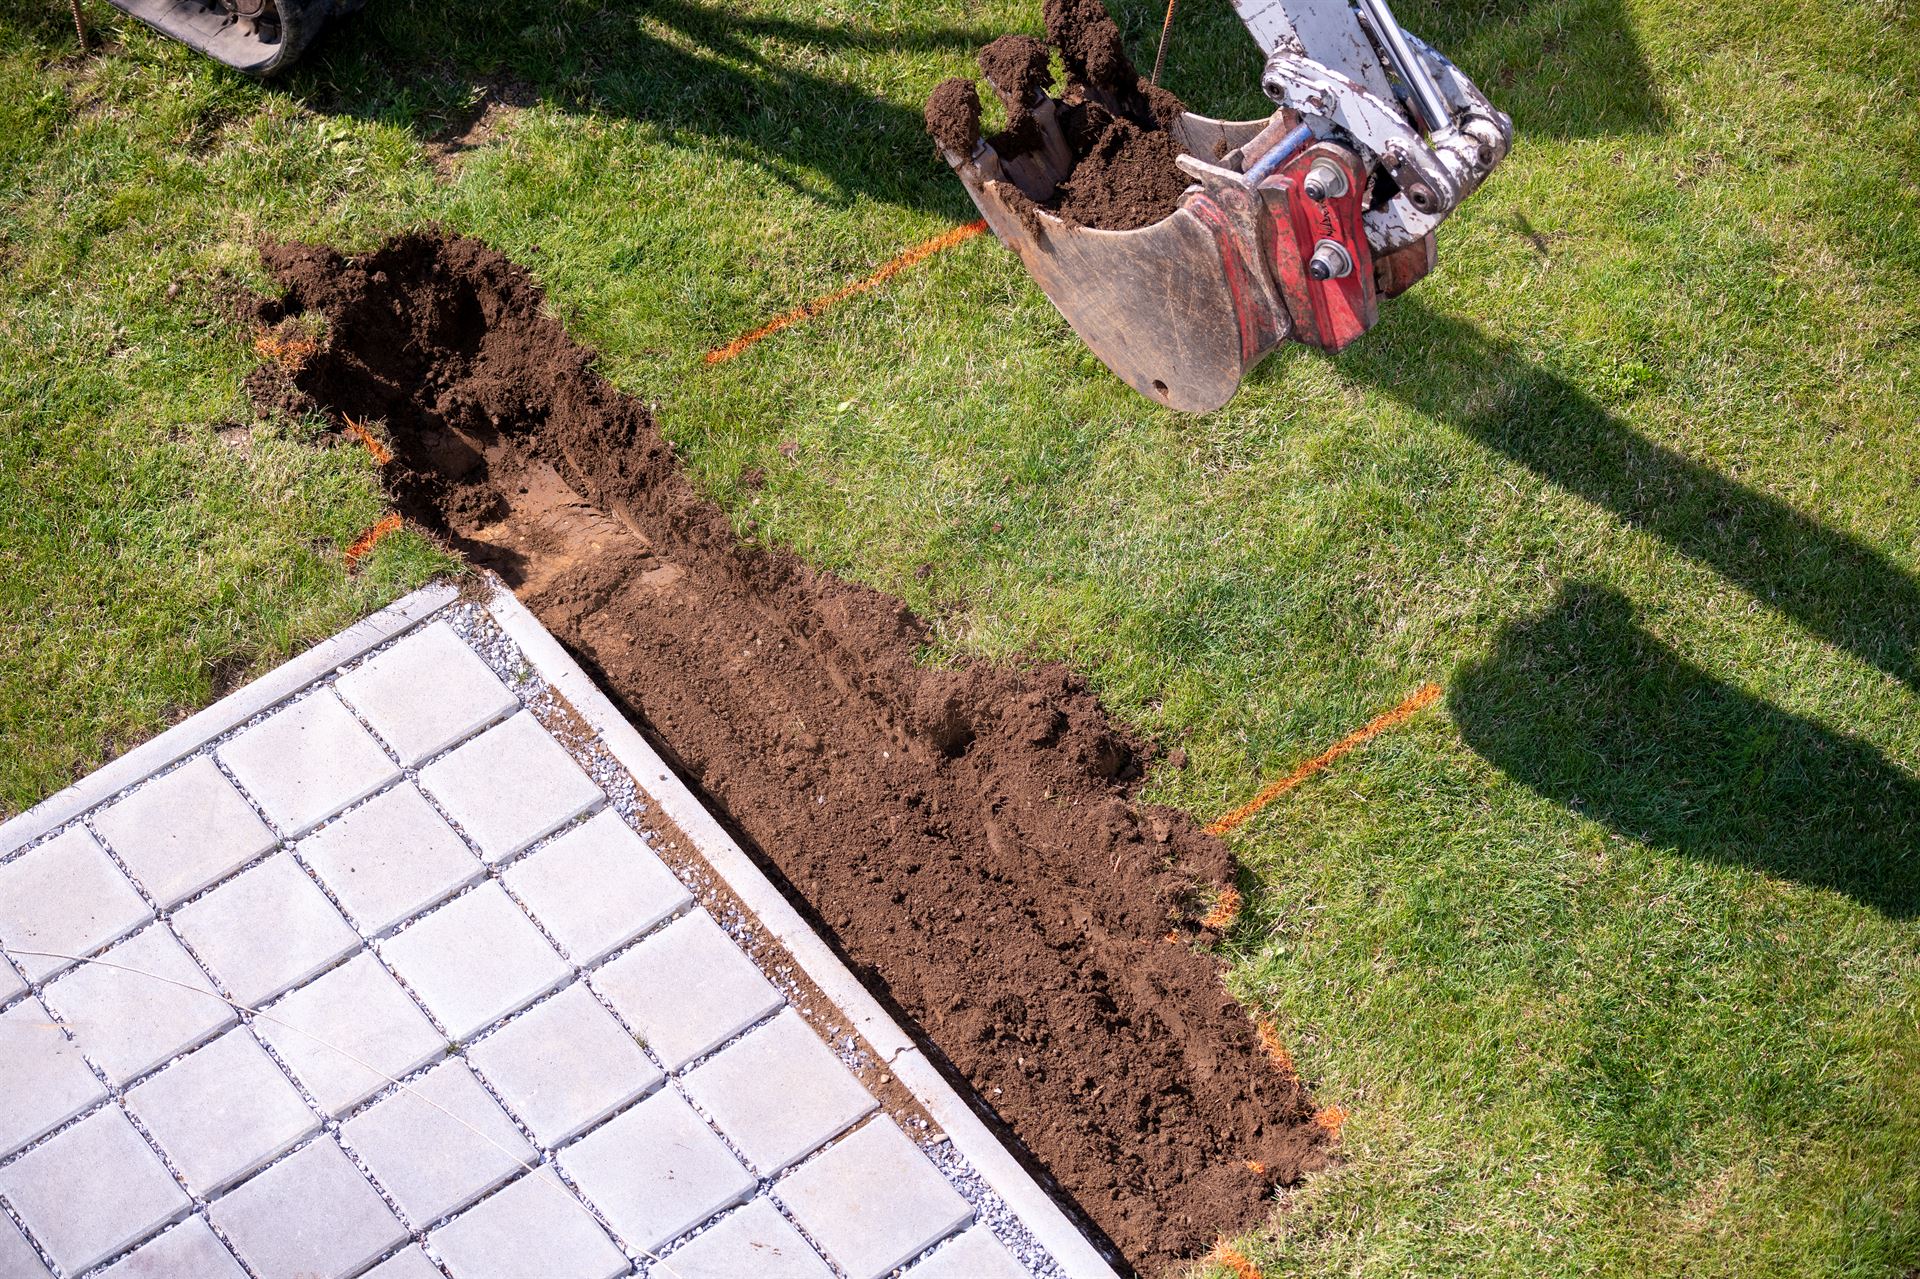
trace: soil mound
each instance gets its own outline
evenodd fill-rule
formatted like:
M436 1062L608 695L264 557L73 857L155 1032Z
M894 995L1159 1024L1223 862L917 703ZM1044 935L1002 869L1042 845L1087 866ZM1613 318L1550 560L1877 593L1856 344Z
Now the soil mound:
M1073 157L1072 167L1041 206L1073 224L1116 230L1137 229L1170 215L1191 180L1173 163L1180 150L1170 128L1184 109L1178 98L1142 79L1127 56L1118 29L1099 0L1046 0L1043 12L1048 42L1010 33L979 51L979 66L1006 106L1007 128L990 140L1003 160L1040 153L1045 145L1030 109L1033 98L1052 84L1049 47L1058 50L1067 75L1059 121ZM966 157L978 135L977 95L971 136L957 128L955 79L938 85L926 106L927 131L949 150ZM964 136L967 145L956 147L950 139Z
M356 260L315 245L270 246L263 255L288 294L262 313L324 313L327 340L296 375L297 389L331 412L387 422L393 443L385 478L402 509L502 575L787 886L874 990L953 1066L1132 1264L1156 1271L1259 1219L1273 1187L1322 1162L1322 1135L1299 1083L1265 1056L1250 1016L1225 993L1199 918L1232 877L1228 851L1181 813L1132 800L1152 749L1111 722L1081 680L1056 665L1022 671L978 662L934 670L917 662L929 630L897 599L812 569L791 554L741 545L725 513L695 490L644 406L597 376L593 354L569 339L527 273L477 241L414 233Z

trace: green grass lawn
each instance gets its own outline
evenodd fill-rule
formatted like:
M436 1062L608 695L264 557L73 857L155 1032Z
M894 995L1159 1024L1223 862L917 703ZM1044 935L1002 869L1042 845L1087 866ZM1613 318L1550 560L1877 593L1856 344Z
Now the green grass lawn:
M712 370L702 351L974 214L918 129L923 95L999 31L1039 29L1038 3L773 0L372 0L283 83L262 89L87 3L106 49L78 59L61 5L0 0L0 805L18 810L210 698L448 566L417 534L390 538L352 575L341 550L384 509L369 459L301 421L254 423L240 384L255 359L232 299L260 283L257 237L311 237L358 247L434 219L526 262L617 383L650 400L704 484L763 537L909 599L955 652L1066 658L1131 722L1187 746L1191 767L1156 778L1153 795L1210 817L1432 678L1448 699L1287 797L1236 834L1251 905L1228 943L1234 989L1276 1019L1320 1099L1347 1110L1342 1163L1289 1198L1246 1251L1281 1275L1910 1275L1920 1266L1920 224L1911 179L1920 148L1920 13L1902 0L1707 5L1679 0L1400 0L1401 20L1451 54L1516 118L1512 158L1441 233L1441 268L1341 357L1282 351L1216 416L1180 418L1137 398L1086 354L1009 255L984 236ZM1222 0L1187 0L1167 68L1170 87L1208 114L1261 115L1256 56ZM426 143L466 119L484 81L521 84L534 102L439 172ZM1118 6L1136 56L1150 59L1159 0Z

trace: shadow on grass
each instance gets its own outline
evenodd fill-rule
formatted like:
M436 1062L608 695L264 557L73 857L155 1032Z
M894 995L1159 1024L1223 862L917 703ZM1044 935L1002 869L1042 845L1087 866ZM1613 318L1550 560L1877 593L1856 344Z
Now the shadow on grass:
M429 0L409 5L374 5L334 25L285 83L316 109L408 128L426 142L456 133L478 114L470 99L475 79L510 86L512 100L546 102L570 111L649 122L668 140L755 165L775 180L829 204L863 197L971 217L971 206L924 133L919 101L897 101L898 80L913 81L915 65L938 68L926 81L973 70L975 51L999 34L989 28L928 22L889 29L863 23L830 24L795 17L751 14L688 0L614 0L588 7L505 0L473 5ZM859 78L874 57L900 62L891 93Z
M968 217L972 210L924 135L917 93L947 74L974 74L974 54L1001 32L985 24L866 25L747 13L697 0L610 0L590 8L510 0L471 5L425 0L412 4L376 4L333 26L287 83L317 108L408 127L425 141L455 133L474 117L470 83L479 76L567 108L651 122L672 139L702 142L828 204L866 197ZM1520 131L1572 137L1659 127L1665 122L1648 68L1618 0L1500 0L1472 7L1435 1L1417 26L1459 59L1514 116ZM1208 114L1264 114L1270 107L1257 92L1261 57L1226 5L1191 15L1174 48L1181 68L1173 86ZM1163 8L1159 0L1113 0L1139 64L1150 66ZM872 60L886 63L885 85L861 82Z
M1920 691L1920 584L1878 550L1638 433L1571 383L1462 321L1438 314L1411 297L1394 302L1396 338L1358 355L1345 369L1370 380L1422 413L1465 433L1564 490L1612 511L1626 524L1655 535L1681 553L1707 566L1812 632Z
M1489 656L1456 672L1448 691L1449 712L1473 750L1538 793L1647 844L1836 891L1899 919L1920 914L1920 785L1872 747L1768 704L1711 676L1639 627L1628 600L1609 588L1575 583L1544 614L1507 625Z

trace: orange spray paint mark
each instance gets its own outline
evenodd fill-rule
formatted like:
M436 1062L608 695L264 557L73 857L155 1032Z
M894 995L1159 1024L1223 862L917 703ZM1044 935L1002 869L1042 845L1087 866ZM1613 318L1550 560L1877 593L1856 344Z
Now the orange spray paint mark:
M346 549L345 558L349 567L354 566L382 540L402 527L402 518L396 513L389 513L378 521Z
M349 417L344 417L345 432L362 443L377 465L384 465L392 459L392 453L365 425Z
M256 353L271 360L292 372L298 372L318 349L318 343L309 336L299 335L289 338L273 332L263 332L256 337L253 344Z
M1263 1177L1267 1175L1267 1169L1266 1165L1260 1162L1252 1160L1247 1160L1243 1162L1247 1170L1256 1176Z
M1221 835L1230 832L1278 798L1325 769L1338 759L1381 733L1402 723L1437 700L1443 692L1438 684L1428 683L1400 704L1344 737L1326 750L1266 786L1248 802L1208 824L1204 829L1208 834Z
M1332 1137L1337 1139L1348 1113L1339 1105L1329 1105L1314 1114L1314 1122Z
M729 342L706 353L705 364L714 365L735 358L760 340L813 316L846 299L876 288L903 270L920 262L933 254L955 246L983 232L988 227L983 219L955 228L911 248L892 259L872 274L804 304Z
M1207 1255L1206 1262L1227 1269L1238 1279L1262 1279L1261 1273L1249 1258L1232 1246L1222 1241Z
M1242 895L1234 888L1230 886L1222 890L1218 899L1207 915L1202 918L1201 923L1203 927L1218 931L1225 930L1237 917L1242 906Z
M1289 1050L1272 1024L1265 1020L1258 1020L1256 1024L1258 1038L1263 1048L1283 1075L1292 1080L1298 1080L1297 1071Z

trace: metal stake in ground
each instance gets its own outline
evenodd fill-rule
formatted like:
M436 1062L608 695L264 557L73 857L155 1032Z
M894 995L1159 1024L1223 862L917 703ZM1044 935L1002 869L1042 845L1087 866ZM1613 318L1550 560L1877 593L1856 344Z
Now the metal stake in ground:
M1169 42L1170 33L1177 0L1169 0L1150 78L1150 83L1159 86Z
M89 50L89 37L80 3L80 0L70 0L71 10L79 45L80 51L83 55Z

